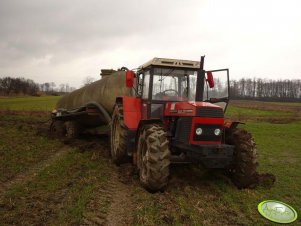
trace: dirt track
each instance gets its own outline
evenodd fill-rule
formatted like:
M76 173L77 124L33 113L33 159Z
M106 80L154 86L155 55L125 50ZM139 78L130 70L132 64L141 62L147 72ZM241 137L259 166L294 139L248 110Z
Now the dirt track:
M111 161L110 156L110 150L108 144L108 138L106 135L98 136L86 134L81 137L81 139L73 140L61 140L66 146L79 148L83 152L89 151L92 149L100 151L93 154L98 156L91 158L98 158L100 157L106 159L110 167L108 174L108 180L105 184L98 187L92 197L87 204L83 214L83 220L82 225L106 225L110 226L123 225L131 225L133 222L133 213L135 209L135 200L131 198L133 195L131 186L133 185L133 178L134 171L131 164L126 164L119 167L115 166Z
M71 146L77 145L82 151L86 151L92 147L102 151L98 155L107 160L110 167L108 179L106 183L96 188L93 197L89 201L83 214L83 225L107 225L111 226L120 225L131 225L133 221L133 213L135 208L134 205L135 201L132 197L132 192L131 188L133 172L131 164L125 165L118 167L111 163L109 152L108 144L102 145L103 142L107 142L107 137L105 136L99 137L92 137L91 141L91 137L87 140L84 139L75 141L70 141ZM97 143L99 142L98 138L102 138L101 144Z
M131 225L133 218L132 213L134 209L133 204L133 200L131 200L131 191L128 186L120 181L118 172L116 168L115 168L110 178L107 186L98 189L96 195L88 204L84 214L84 225L91 225L96 224L113 226L118 225ZM99 211L99 210L104 202L108 202L108 212L106 213Z

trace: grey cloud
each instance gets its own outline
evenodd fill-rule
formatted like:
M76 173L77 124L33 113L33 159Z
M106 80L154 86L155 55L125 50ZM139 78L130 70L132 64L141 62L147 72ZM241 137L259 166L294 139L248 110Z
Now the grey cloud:
M60 59L60 55L62 56L86 53L92 51L100 51L106 48L112 41L116 47L122 44L123 40L133 35L142 34L147 35L156 31L174 21L169 21L168 19L171 1L165 3L160 1L111 1L105 0L99 1L95 0L85 1L39 1L35 0L29 1L1 1L0 22L0 31L1 55L5 54L7 60L25 60L29 58L39 58L51 54Z

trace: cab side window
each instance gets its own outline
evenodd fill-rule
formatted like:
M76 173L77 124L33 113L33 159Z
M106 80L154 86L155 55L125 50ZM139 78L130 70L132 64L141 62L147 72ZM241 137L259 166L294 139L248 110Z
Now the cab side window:
M149 85L150 77L150 73L148 70L147 73L146 71L144 75L143 86L143 93L142 98L144 99L148 99L149 91Z
M142 94L143 80L143 73L140 73L137 78L137 92L138 96L140 96L141 98Z

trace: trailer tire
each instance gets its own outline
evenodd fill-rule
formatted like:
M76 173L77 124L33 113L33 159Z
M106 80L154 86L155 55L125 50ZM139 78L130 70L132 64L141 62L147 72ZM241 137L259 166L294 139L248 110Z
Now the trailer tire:
M66 132L65 128L64 123L63 121L55 120L53 120L50 126L50 136L54 138L62 138L64 137Z
M258 182L258 175L256 171L257 166L256 145L253 139L251 134L246 131L245 129L235 128L230 130L226 136L226 143L235 146L234 151L234 156L233 163L230 168L229 171L232 180L235 185L240 189L245 188L252 188L256 186Z
M161 126L154 124L144 126L141 130L140 130L137 149L137 163L139 171L140 181L143 186L148 190L152 192L160 191L164 190L168 182L170 161L170 157L169 142L166 136L165 132Z
M119 105L116 105L113 112L111 126L111 134L110 138L111 148L111 155L113 162L117 165L119 165L123 163L128 162L127 150L128 136L128 130L124 123L123 111L123 107Z
M73 139L78 138L79 134L80 127L79 126L78 122L74 121L66 121L65 123L66 133L66 137L69 138Z

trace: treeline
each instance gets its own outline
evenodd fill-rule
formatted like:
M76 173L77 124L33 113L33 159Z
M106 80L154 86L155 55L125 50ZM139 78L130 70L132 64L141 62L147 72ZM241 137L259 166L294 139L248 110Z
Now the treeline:
M43 93L49 95L61 95L61 94L73 91L75 89L74 87L70 87L69 84L61 84L57 87L55 83L53 82L49 82L41 84L35 83L33 80L29 79L21 78L3 77L5 78L0 78L0 96L7 96L24 95L39 96L43 94Z
M3 77L5 78L0 78L0 95L6 96L13 95L37 95L37 93L39 90L39 85L32 80L31 79L19 78Z
M243 78L239 80L230 80L230 95L232 99L256 99L260 100L283 101L301 101L301 80L279 80L255 79L249 79ZM68 86L70 84L61 84L58 86L53 82L49 82L41 84L35 83L32 79L19 78L5 77L0 79L0 96L27 95L38 96L42 93L49 95L60 95L72 91L76 88Z
M58 87L54 82L47 82L39 85L40 89L40 91L42 91L48 94L55 93L66 93L71 92L77 88L71 87L68 83L62 84L61 83Z
M278 80L256 79L247 79L243 78L239 80L234 80L230 81L230 95L232 99L256 99L261 100L282 101L301 101L301 80Z

